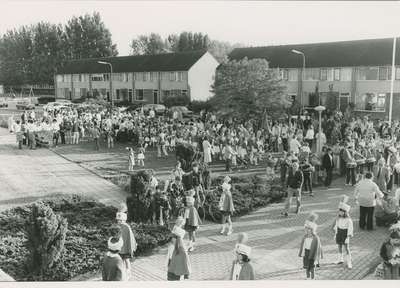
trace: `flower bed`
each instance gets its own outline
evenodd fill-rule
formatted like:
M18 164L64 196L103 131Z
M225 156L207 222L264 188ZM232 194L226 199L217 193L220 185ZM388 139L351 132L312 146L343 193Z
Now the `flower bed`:
M267 181L265 177L259 175L247 176L231 176L232 194L235 210L233 214L233 218L245 215L259 208L266 206L267 204L280 201L285 195L286 193L278 180L272 181ZM223 182L223 176L213 179L211 186L216 187L220 186ZM205 210L207 214L207 218L211 220L212 218L208 213L210 204L212 199L208 199L205 203ZM214 213L214 217L217 219L222 219L220 213ZM219 187L219 196L222 191Z
M43 200L55 213L59 213L68 220L68 228L64 252L49 273L44 274L39 279L28 275L26 264L28 253L25 243L27 239L23 221L28 217L32 204L27 205L8 210L0 214L0 267L5 272L18 281L64 281L69 280L78 275L99 270L104 253L107 249L106 245L109 234L109 228L116 223L115 216L117 209L103 204L93 199L77 195L73 195L55 199ZM131 223L131 227L139 247L134 255L139 256L149 252L156 247L164 245L171 240L170 232L167 228L140 224Z

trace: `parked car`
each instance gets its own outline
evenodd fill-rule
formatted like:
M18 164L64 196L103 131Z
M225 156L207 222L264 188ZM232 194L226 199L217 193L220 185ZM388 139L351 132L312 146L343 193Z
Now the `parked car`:
M65 104L63 105L67 104L69 104L73 103L69 100L65 99L56 99L58 100L54 102L61 103Z
M39 106L39 101L35 98L30 98L31 103L35 105L35 106Z
M150 109L154 109L157 115L164 115L165 111L166 111L166 107L164 105L158 104L147 104L143 106L143 110L145 114L148 114Z
M54 102L56 101L55 96L44 96L37 98L37 99L40 104L46 104L50 102Z
M8 101L7 103L6 99L2 98L1 100L0 98L0 107L8 107Z
M18 109L21 109L26 110L35 109L35 105L30 102L31 101L25 100L23 101L18 101L16 105L17 110Z
M171 108L170 106L170 110L179 110L182 114L183 117L189 117L189 118L193 116L193 111L188 110L188 108L184 106L172 106Z
M45 111L49 111L57 110L59 109L55 109L59 106L61 106L67 108L67 105L64 104L68 104L68 103L54 102L50 102L48 103L44 106L43 105L43 110ZM73 103L69 103L69 104L70 105L74 105Z

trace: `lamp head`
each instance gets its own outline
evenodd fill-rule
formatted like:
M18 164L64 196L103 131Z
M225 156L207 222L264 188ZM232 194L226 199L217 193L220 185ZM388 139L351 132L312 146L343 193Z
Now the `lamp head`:
M301 52L296 50L292 50L292 52L299 54L304 54Z

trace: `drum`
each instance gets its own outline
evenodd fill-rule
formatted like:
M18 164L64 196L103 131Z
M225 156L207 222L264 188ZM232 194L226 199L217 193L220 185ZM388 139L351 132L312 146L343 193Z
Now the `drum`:
M365 164L365 159L357 159L356 162L357 165L361 165Z
M374 157L370 157L372 158L369 158L365 161L368 163L372 163L376 162L376 158Z
M349 168L356 168L357 167L357 163L355 162L348 162L347 164L346 162L346 167Z

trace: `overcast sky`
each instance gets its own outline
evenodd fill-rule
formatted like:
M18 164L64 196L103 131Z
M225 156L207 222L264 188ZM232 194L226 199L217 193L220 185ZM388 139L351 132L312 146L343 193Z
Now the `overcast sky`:
M42 21L65 25L74 15L78 17L87 13L92 15L94 11L99 12L103 21L112 34L112 41L117 44L117 48L120 56L128 55L131 40L142 34L159 33L163 39L172 33L179 34L183 31L201 32L207 35L212 39L233 43L242 43L248 46L259 46L323 42L394 37L400 35L400 2L286 2L282 1L276 2L204 1L200 2L190 1L161 1L157 2L141 1L8 1L0 0L0 36L4 35L7 30L17 28L23 25L28 25Z

